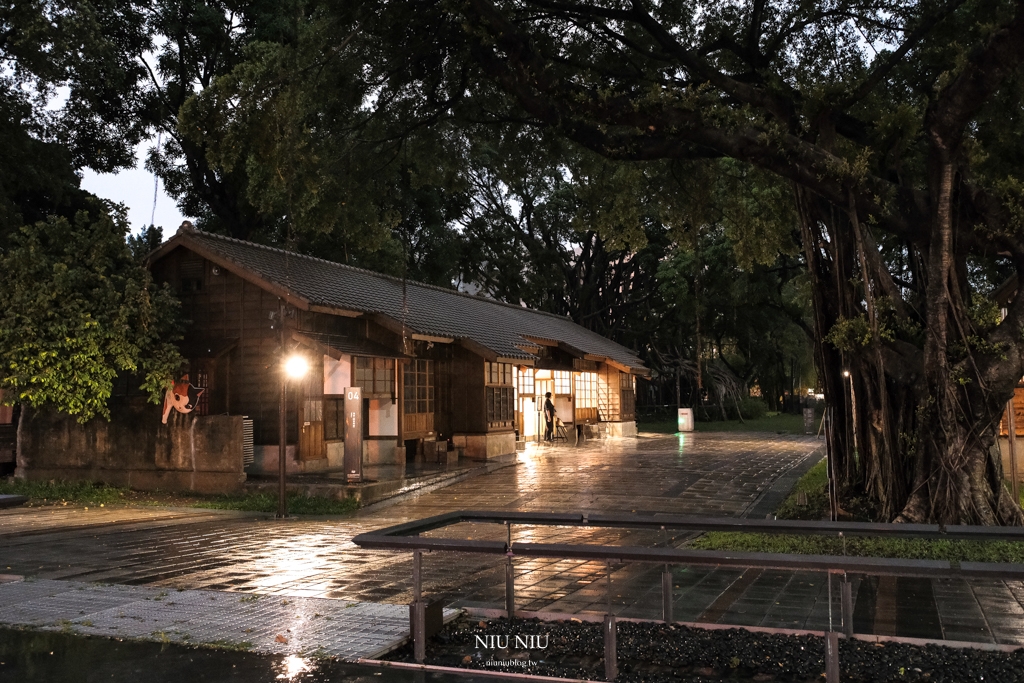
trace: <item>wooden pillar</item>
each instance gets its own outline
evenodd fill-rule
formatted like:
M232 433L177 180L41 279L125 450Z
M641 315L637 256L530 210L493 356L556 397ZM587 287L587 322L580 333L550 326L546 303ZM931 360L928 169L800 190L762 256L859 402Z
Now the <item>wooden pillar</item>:
M396 377L395 384L397 395L397 447L404 447L404 388L403 384L404 378L404 359L396 359L395 366Z

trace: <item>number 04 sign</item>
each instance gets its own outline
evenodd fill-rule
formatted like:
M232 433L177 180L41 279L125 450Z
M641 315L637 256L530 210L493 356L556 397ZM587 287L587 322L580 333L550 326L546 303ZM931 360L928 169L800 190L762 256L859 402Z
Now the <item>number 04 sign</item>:
M359 482L362 478L362 449L363 433L362 420L363 410L361 392L361 388L357 387L345 388L345 395L344 408L345 412L344 455L344 464L348 482Z

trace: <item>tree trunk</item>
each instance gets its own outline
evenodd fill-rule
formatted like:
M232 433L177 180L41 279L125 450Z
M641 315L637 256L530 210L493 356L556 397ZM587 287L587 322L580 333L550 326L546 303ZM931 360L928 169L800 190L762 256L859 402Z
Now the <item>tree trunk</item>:
M863 496L872 502L881 521L1020 525L1024 519L1005 487L997 442L1000 417L1022 370L1016 353L1006 354L1009 360L983 372L976 353L963 353L965 332L973 329L963 299L955 265L950 211L954 177L949 163L938 172L936 205L946 205L947 211L936 211L932 239L927 252L922 345L913 345L891 330L915 320L912 307L893 302L894 296L902 298L878 256L867 225L859 223L852 209L844 213L799 187L795 191L812 293L815 335L815 361L834 420L828 435L841 497ZM876 309L879 292L886 296L888 322L884 326ZM847 328L857 330L859 334L836 334Z

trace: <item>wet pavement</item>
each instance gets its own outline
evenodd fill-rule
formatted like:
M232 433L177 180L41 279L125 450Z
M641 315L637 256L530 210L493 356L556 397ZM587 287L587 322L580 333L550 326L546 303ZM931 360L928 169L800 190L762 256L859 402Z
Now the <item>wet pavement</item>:
M457 509L692 514L761 517L775 507L801 473L821 457L821 442L813 438L767 434L705 434L610 440L580 447L536 448L521 454L519 464L383 507L378 505L345 517L278 521L255 515L213 516L137 523L133 509L123 513L132 523L66 529L37 520L30 534L0 531L0 572L49 579L252 593L301 598L329 598L371 603L401 604L410 601L411 559L408 554L363 550L350 543L355 534ZM853 576L856 630L864 633L996 643L1024 643L1024 587L1018 582L919 581L912 585ZM838 625L839 589L833 584L831 611L825 574L679 567L672 570L676 620L818 630ZM661 567L536 558L515 560L518 609L567 613L604 613L609 605L608 576L611 572L611 606L619 616L660 618ZM498 609L504 601L504 565L501 558L455 554L429 554L424 557L424 587L428 595L444 598L455 606ZM514 527L513 541L656 545L682 543L682 538L646 530ZM503 527L460 525L431 533L503 539Z
M255 652L282 654L316 653L354 661L363 658L376 658L406 642L409 626L409 611L405 605L363 603L340 600L272 596L224 591L164 590L154 587L94 584L68 581L31 580L0 583L0 602L4 624L40 628L57 627L80 634L239 648ZM444 616L447 621L457 616L458 610L447 609Z

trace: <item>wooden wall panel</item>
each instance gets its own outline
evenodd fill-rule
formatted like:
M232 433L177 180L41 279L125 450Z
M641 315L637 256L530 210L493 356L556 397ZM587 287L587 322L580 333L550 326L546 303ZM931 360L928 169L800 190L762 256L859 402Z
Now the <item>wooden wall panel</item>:
M1015 390L1013 399L1015 426L1015 432L1018 437L1024 436L1024 387L1018 386ZM1004 409L1004 413L1000 423L1000 435L1004 437L1008 436L1009 432L1006 412Z

